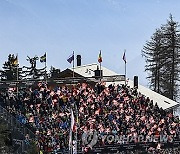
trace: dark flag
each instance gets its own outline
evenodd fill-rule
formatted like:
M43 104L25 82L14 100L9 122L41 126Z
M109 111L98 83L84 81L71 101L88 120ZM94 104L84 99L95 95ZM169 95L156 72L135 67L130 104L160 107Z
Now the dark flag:
M127 63L126 58L125 52L124 50L123 58L121 59L123 59L125 63Z
M73 54L69 56L67 60L70 64L74 59L74 54Z

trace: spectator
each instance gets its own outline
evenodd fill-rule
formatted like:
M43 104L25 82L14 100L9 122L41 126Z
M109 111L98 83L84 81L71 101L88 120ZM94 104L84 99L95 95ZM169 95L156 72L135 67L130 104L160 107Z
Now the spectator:
M106 88L105 83L98 83L94 88L84 82L83 84L78 84L71 89L65 86L55 88L54 90L48 89L47 85L38 84L38 87L34 90L30 87L24 90L20 90L18 97L13 92L5 93L0 92L0 99L8 111L16 117L18 121L30 128L36 135L39 148L44 153L61 151L62 152L68 149L70 121L70 108L73 108L75 115L76 122L78 126L78 139L81 140L82 133L96 130L100 135L108 134L112 134L130 136L136 135L134 136L143 135L146 139L152 135L156 135L157 137L162 134L177 136L180 130L180 124L176 120L171 111L167 111L158 107L157 102L154 106L152 100L142 94L137 92L137 89L119 85L110 85ZM97 146L102 146L107 143L102 140L97 142ZM160 143L155 150L163 150ZM29 138L27 134L26 141L28 144ZM89 147L85 147L85 151L89 151ZM153 151L153 148L149 148L148 151Z

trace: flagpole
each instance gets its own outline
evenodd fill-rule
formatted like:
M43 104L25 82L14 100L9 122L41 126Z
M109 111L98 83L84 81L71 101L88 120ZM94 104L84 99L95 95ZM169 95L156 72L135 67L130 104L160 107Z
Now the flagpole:
M71 149L70 153L73 154L73 136L72 129L70 130L71 132L70 136L71 134L71 143L70 147Z
M100 82L101 80L101 75L102 77L101 68L101 61L100 64ZM100 51L100 56L101 54L101 49ZM102 56L101 57L102 59Z
M78 111L76 103L75 102L76 115L76 139L75 146L75 150L74 154L77 154L77 149L78 145L77 147L78 142L77 144L78 140Z
M125 86L126 84L126 58L125 60ZM124 55L126 52L126 48L124 51Z
M100 64L100 82L101 80L101 75L102 77L101 72L101 61Z
M70 126L69 135L69 152L67 153L72 154L72 134L71 125L71 121L70 122ZM73 120L71 118L73 116L70 116L70 121L71 120ZM71 113L71 109L70 107L70 111Z
M75 57L74 56L73 63L73 79L74 77L74 61ZM74 50L73 52L73 57L74 55Z
M47 59L47 53L45 52L46 57L44 58L46 58L45 61L45 75L46 87L47 85L47 61L46 63Z
M71 119L70 117L71 121L70 128L69 141L69 153L72 154L73 154L73 130L74 124L74 120L73 116L74 118L73 112L72 105L70 108L71 115Z
M70 126L69 140L69 154L72 154L72 131Z
M126 61L125 63L125 86L126 84Z
M19 90L18 85L18 81L19 77L18 68L19 63L18 60L18 52L17 55L17 97L18 95Z

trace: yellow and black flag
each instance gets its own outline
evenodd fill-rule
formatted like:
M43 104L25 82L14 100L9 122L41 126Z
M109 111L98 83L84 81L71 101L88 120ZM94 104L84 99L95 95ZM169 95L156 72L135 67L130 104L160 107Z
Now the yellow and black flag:
M46 62L46 52L44 55L40 57L40 61L41 63Z
M18 56L16 56L13 60L13 65L17 66L18 64Z

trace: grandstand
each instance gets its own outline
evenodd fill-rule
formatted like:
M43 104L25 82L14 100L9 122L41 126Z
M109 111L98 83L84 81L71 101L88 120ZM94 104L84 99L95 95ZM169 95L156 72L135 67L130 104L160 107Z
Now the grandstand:
M0 92L1 108L2 115L9 121L11 126L16 125L14 129L23 134L21 141L21 148L19 153L26 153L30 140L34 140L41 153L69 153L69 147L76 153L135 153L146 152L146 153L154 151L161 152L167 149L170 149L177 152L180 144L179 135L180 128L178 118L173 113L171 109L177 109L178 103L154 92L138 84L138 89L134 86L133 81L128 81L127 85L124 85L125 81L124 75L120 75L102 66L102 70L101 75L97 73L98 68L98 64L90 64L67 69L61 72L61 79L49 79L47 85L41 81L33 82L24 89L19 89L18 95L12 91L5 91ZM168 135L168 141L163 143L155 142L147 142L136 140L132 141L112 142L104 141L102 136L106 135L113 136L129 136L133 135L137 136L142 135L146 137L155 136L159 138L163 134ZM74 121L75 131L73 131L71 136L71 129L72 121ZM91 139L86 142L88 133L92 133L93 135ZM70 137L72 138L74 146L70 146ZM169 141L169 137L173 137L173 142ZM75 78L71 78L74 70ZM74 116L72 119L72 112Z
M179 103L172 100L151 90L150 89L143 86L139 84L138 85L138 91L147 96L151 99L152 99L154 103L157 102L158 106L164 108L162 109L166 109L173 108L174 110L178 110L179 104ZM78 66L74 68L74 72L80 75L81 76L88 78L95 76L94 71L98 69L96 68L100 66L99 65L95 63L87 65L79 66ZM103 76L117 76L120 75L116 73L111 70L108 69L102 66L101 68L103 72ZM111 84L124 84L124 80L122 81L115 80L114 82L107 82L106 80L106 84L107 86ZM128 79L128 86L133 87L134 87L134 81ZM73 68L70 68L71 71L73 71ZM180 117L180 113L176 113L179 115Z

